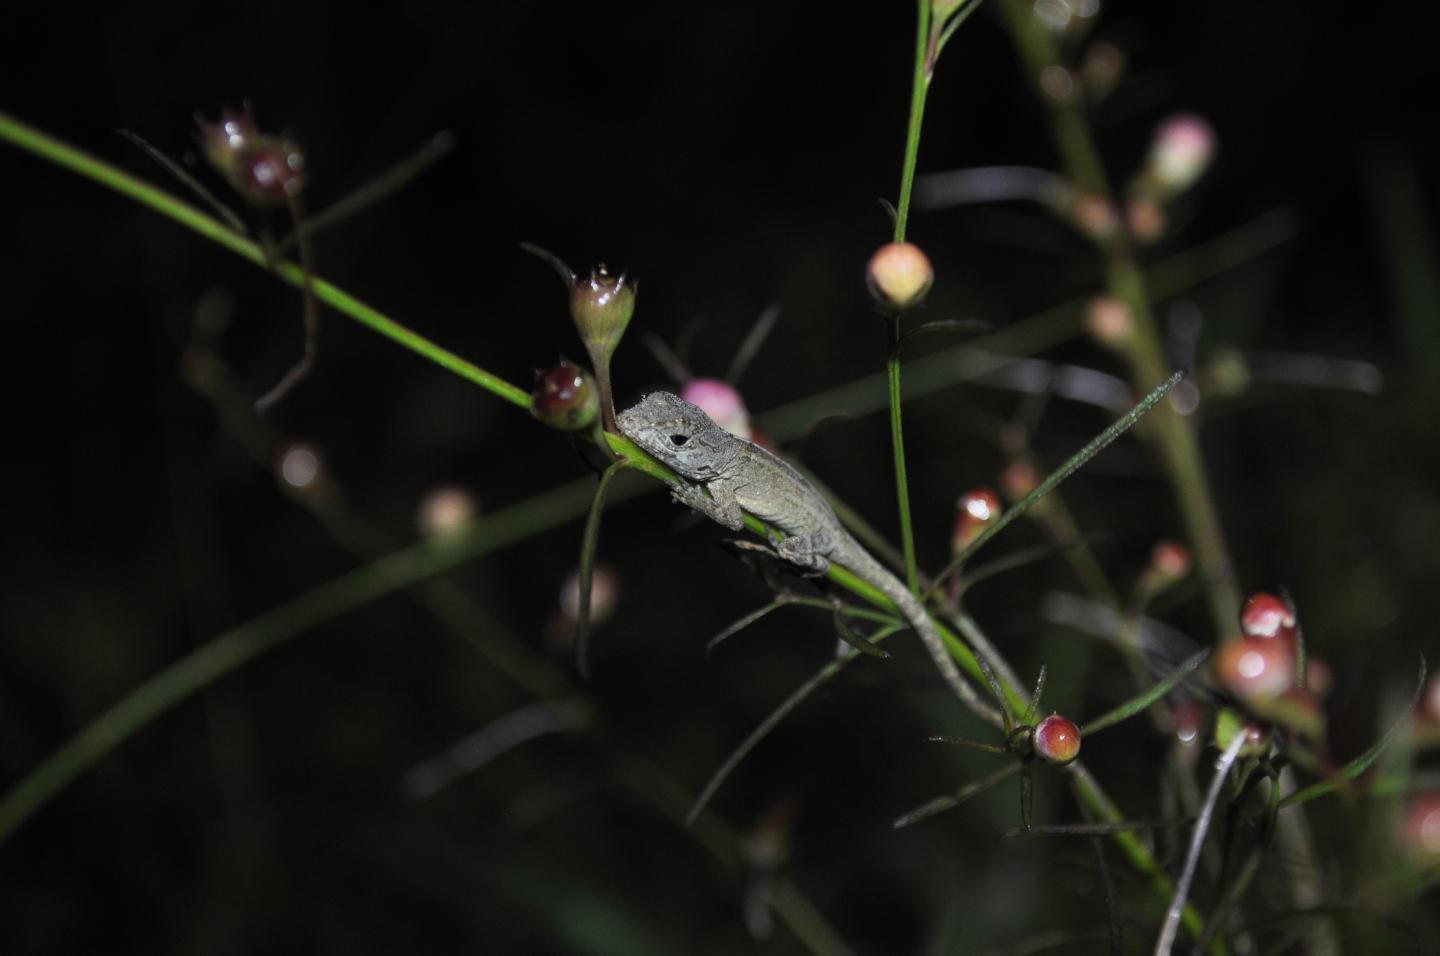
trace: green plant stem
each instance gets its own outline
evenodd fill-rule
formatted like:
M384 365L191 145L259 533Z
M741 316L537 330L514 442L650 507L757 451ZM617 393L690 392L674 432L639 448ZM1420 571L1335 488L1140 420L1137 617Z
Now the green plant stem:
M901 331L899 315L887 318L889 345L886 362L892 445L902 552L907 586L915 594L918 590L918 579L909 496L901 411L900 356ZM894 242L904 242L912 194L925 102L929 84L928 57L930 34L931 0L918 0L917 33L910 106L899 196L896 206Z
M195 208L113 166L0 112L0 138L128 197L181 224L261 267L269 267L264 251L257 243ZM317 299L384 336L514 404L527 409L532 405L529 393L424 338L324 280L314 276L312 289ZM294 287L303 289L307 280L305 271L289 260L274 263L273 273Z
M1241 606L1233 568L1192 421L1167 405L1156 412L1150 430L1167 471L1205 584L1217 640L1228 639ZM1126 351L1134 384L1138 391L1149 391L1169 373L1145 280L1126 235L1121 232L1100 243L1107 290L1125 305L1133 318L1134 342ZM1041 92L1040 97L1046 106L1052 135L1066 174L1080 193L1095 196L1115 206L1115 198L1078 96L1061 100ZM1058 63L1054 42L1026 2L1007 0L1001 6L1005 23L1028 77L1036 82L1043 70Z

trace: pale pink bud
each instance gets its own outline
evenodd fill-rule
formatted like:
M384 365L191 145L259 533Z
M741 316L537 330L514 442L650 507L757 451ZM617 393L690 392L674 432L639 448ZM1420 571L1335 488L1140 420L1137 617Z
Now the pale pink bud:
M749 440L753 437L749 413L735 388L723 380L707 378L697 378L689 381L681 390L681 398L700 408L727 432L738 437Z
M1440 857L1440 791L1414 796L1407 810L1404 828L1406 848L1419 857L1434 860Z
M1086 309L1085 318L1085 326L1090 335L1100 343L1112 347L1127 341L1133 333L1134 324L1131 310L1119 299L1110 295L1101 295L1092 299Z
M1158 128L1152 142L1148 163L1148 173L1162 192L1168 195L1178 194L1193 185L1209 166L1216 148L1216 139L1213 129L1205 119L1194 113L1180 113L1167 118Z
M594 625L601 624L612 616L617 605L620 591L619 576L612 567L598 563L592 570L590 601L590 623ZM571 572L563 583L559 597L560 612L571 621L577 620L579 613L579 569Z
M881 247L871 256L866 269L866 280L873 298L886 312L899 313L919 304L933 283L934 276L933 267L924 252L910 242L891 242Z
M423 537L429 538L447 535L463 530L474 521L477 509L475 499L469 491L458 486L446 485L432 489L421 501L417 513L417 527Z

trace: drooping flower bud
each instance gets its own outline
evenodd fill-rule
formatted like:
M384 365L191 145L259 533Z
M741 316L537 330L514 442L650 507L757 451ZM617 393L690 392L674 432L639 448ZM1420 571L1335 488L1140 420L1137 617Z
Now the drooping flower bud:
M919 304L933 283L934 273L929 259L919 247L907 242L892 242L880 247L871 257L866 268L866 281L872 297L883 312L894 315L903 312Z
M705 378L695 378L689 380L681 389L681 398L699 407L726 432L747 440L754 438L749 414L737 390L727 382L719 379Z
M544 424L562 431L579 431L592 427L599 413L599 398L593 380L585 370L564 358L556 366L537 372L532 396L534 401L531 413Z
M225 109L219 123L198 120L201 148L207 160L248 202L257 205L283 205L300 194L305 184L305 159L300 146L288 137L262 133L258 129L248 107L240 113Z
M628 282L624 272L617 276L611 275L605 264L601 263L592 269L588 277L575 276L570 287L570 312L587 350L596 365L607 364L624 333L634 313L637 283Z
M1074 761L1079 755L1081 744L1080 731L1073 722L1057 714L1053 714L1039 722L1033 733L1033 751L1039 758L1053 764L1064 765Z
M1000 517L1002 506L998 496L992 489L981 487L968 492L957 499L957 515L951 542L951 556L959 555L988 527Z

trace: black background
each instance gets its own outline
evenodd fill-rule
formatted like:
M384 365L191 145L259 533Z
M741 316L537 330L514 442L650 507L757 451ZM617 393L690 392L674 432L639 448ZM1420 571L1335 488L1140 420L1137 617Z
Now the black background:
M378 13L338 4L27 9L7 28L0 108L164 187L182 190L114 130L130 129L173 157L194 151L193 117L251 100L264 127L288 129L308 150L310 209L321 209L446 129L457 148L406 190L316 239L320 275L510 382L579 348L555 275L515 246L537 241L580 268L602 259L640 279L639 311L613 371L622 402L666 378L640 337L682 338L695 373L719 376L758 313L778 301L784 317L740 384L751 409L766 410L879 370L885 341L863 292L862 263L890 228L876 198L896 195L910 78L912 7L729 2L681 4L414 4ZM81 777L0 848L0 947L9 952L642 952L798 952L787 929L752 944L740 919L741 882L612 780L609 759L564 736L531 743L426 803L400 795L405 770L528 699L414 602L393 596L315 629L172 710ZM1110 174L1121 183L1138 165L1157 121L1178 108L1200 111L1218 129L1220 157L1152 261L1281 209L1291 239L1160 307L1204 316L1200 362L1221 347L1331 355L1376 363L1388 383L1379 397L1331 389L1260 389L1206 421L1207 460L1244 589L1290 588L1313 646L1339 677L1329 707L1335 753L1345 758L1371 743L1440 614L1440 507L1437 503L1433 43L1407 6L1114 3L1100 12L1095 33L1130 53L1130 75L1094 118ZM0 150L6 476L0 630L0 781L8 786L128 689L195 646L357 566L357 558L283 492L179 374L199 302L221 302L233 319L219 347L247 395L261 394L298 356L300 303L289 287L146 209L8 146ZM796 813L791 875L854 948L869 953L976 951L1050 928L1093 933L1103 910L1087 845L992 839L1016 821L1014 787L911 831L891 832L893 816L996 765L922 743L929 732L981 732L952 708L908 639L892 665L865 663L786 722L720 793L716 809L743 830L778 799ZM596 634L594 692L628 751L663 767L693 793L747 730L824 660L833 640L825 615L785 610L704 661L704 639L766 598L762 586L655 494L607 513L600 549L623 583L620 613ZM588 472L569 444L494 397L326 310L317 371L268 418L278 432L314 444L348 506L395 543L412 541L417 501L440 481L466 485L489 513ZM910 234L936 262L929 317L981 316L1001 326L1096 289L1097 263L1082 240L1033 208L1012 205L916 214ZM931 94L919 169L1055 163L1041 112L993 15L982 9L948 47ZM1002 462L985 424L1020 405L1012 392L958 385L906 407L921 564L943 563L955 495L993 480ZM1075 583L1053 559L977 593L976 613L1025 674L1050 664L1050 702L1083 717L1124 697L1117 659L1036 617L1040 597ZM1065 495L1115 581L1132 581L1153 541L1181 529L1153 460L1133 441L1098 459ZM540 649L559 585L579 550L574 519L461 568L449 579L486 609L488 626ZM896 535L885 416L873 413L829 420L792 449L888 536ZM1128 814L1158 816L1149 765L1161 750L1141 727L1100 739L1086 757ZM1387 833L1361 832L1356 816L1324 805L1312 817L1332 884ZM1035 449L1052 466L1107 423L1106 413L1057 400L1045 411ZM1122 869L1122 888L1144 940L1157 919L1142 880ZM1074 819L1058 775L1039 774L1037 816ZM1048 355L1118 373L1116 360L1081 337ZM1203 605L1192 592L1166 619L1208 641ZM1423 935L1412 900L1368 901ZM553 798L558 807L522 830L515 820ZM1001 550L1039 539L1023 526Z

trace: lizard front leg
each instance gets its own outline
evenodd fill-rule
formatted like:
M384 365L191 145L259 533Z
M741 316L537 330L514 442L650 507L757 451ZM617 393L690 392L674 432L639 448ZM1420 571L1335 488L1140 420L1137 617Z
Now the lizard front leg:
M744 528L744 514L732 490L724 480L712 480L706 484L709 495L698 485L683 481L672 489L672 498L732 531L738 531Z

